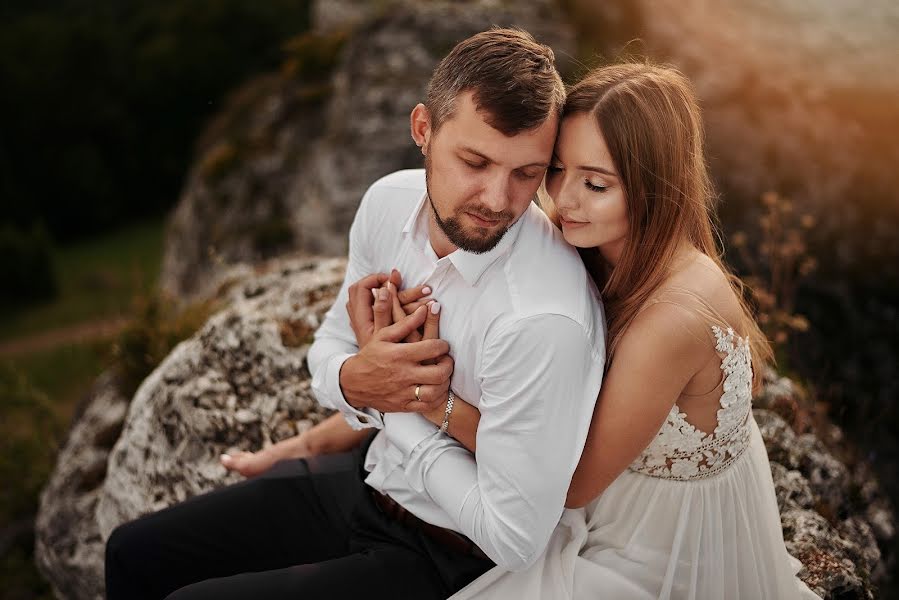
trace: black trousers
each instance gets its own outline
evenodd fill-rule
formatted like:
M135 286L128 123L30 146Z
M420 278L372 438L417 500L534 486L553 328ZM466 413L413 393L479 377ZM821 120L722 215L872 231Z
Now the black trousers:
M109 600L287 599L348 598L358 599L444 599L493 566L491 561L457 552L385 516L372 500L361 463L369 443L351 453L277 462L267 473L196 497L117 527L106 545L106 591Z

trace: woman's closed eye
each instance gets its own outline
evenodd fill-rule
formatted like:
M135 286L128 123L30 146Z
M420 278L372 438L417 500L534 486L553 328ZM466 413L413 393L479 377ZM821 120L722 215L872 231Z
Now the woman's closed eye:
M587 189L591 191L600 193L604 192L608 190L608 186L605 186L600 184L596 184L592 183L589 179L585 178L584 180L584 184Z

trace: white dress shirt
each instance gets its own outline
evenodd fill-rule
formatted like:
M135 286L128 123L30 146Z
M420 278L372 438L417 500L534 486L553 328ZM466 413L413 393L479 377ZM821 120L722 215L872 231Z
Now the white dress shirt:
M582 452L602 378L605 358L605 321L598 294L579 257L533 202L492 251L480 254L457 250L439 260L429 242L427 197L424 170L405 170L386 176L371 186L363 198L350 231L349 257L345 281L308 354L313 390L321 405L341 411L353 428L381 427L365 458L366 483L386 494L424 521L460 532L472 539L496 564L513 571L526 568L540 557L561 514L570 480ZM401 272L405 286L429 284L433 297L441 303L440 336L449 343L455 367L450 386L457 395L480 410L476 457L422 416L410 412L381 415L373 409L357 410L346 402L339 385L340 367L358 349L345 307L348 286L370 273L389 272L392 267Z

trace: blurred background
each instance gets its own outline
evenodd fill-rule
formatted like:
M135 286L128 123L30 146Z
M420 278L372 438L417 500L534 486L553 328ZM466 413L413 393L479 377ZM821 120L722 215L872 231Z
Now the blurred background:
M873 466L894 502L899 498L899 208L899 70L899 5L892 0L727 0L564 0L439 2L322 0L130 0L8 0L0 5L0 463L0 598L50 598L50 588L33 565L34 522L39 494L72 421L100 373L115 372L129 394L175 344L203 323L202 302L216 286L216 274L236 263L254 263L285 254L341 255L354 210L365 187L386 172L421 164L407 131L407 113L421 98L432 67L457 41L494 23L522 25L555 49L560 69L569 84L596 63L643 56L679 66L693 81L704 108L709 160L720 195L719 215L728 260L749 284L766 332L776 344L779 370L802 385L803 401L787 410L798 433L833 421L862 461Z

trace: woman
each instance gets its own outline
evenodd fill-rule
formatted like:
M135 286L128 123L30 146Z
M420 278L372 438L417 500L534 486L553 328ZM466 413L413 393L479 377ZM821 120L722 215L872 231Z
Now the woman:
M597 69L570 90L554 159L546 180L547 211L559 221L566 241L577 246L603 294L609 326L609 365L582 457L569 489L567 506L586 509L566 511L540 563L523 573L488 572L452 598L778 598L817 597L794 575L800 564L786 552L766 450L751 411L751 395L772 352L742 299L741 285L719 258L711 218L712 189L704 160L699 108L687 80L674 69L627 63Z
M594 71L570 90L552 164L547 174L544 208L580 252L604 299L608 319L607 370L583 453L569 489L566 510L543 556L533 568L514 574L494 568L452 597L458 600L470 598L779 598L817 597L794 575L800 564L786 552L765 448L751 411L751 395L772 352L744 303L740 284L720 260L711 219L712 189L703 156L702 130L697 102L686 79L674 69L638 64L607 66ZM479 412L458 396L447 432L473 451ZM374 311L392 310L396 319L404 316L392 284L390 302L374 301ZM438 426L444 419L442 407L426 417ZM321 428L343 427L337 419Z

